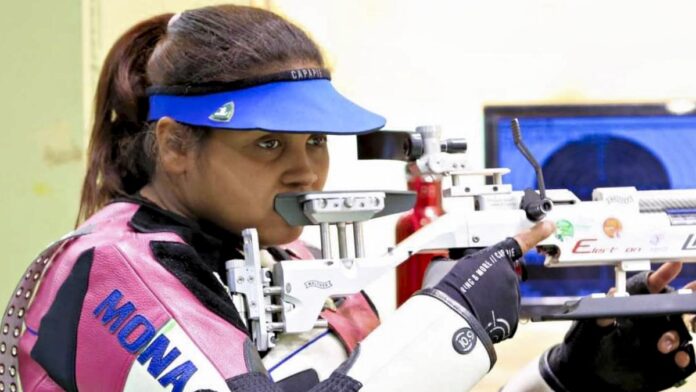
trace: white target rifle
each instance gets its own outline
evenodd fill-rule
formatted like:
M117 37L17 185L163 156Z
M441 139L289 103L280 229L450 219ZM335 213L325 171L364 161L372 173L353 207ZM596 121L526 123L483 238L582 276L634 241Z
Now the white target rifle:
M539 244L548 267L611 265L615 268L616 297L592 296L568 303L560 313L541 315L539 319L574 319L625 316L645 316L696 312L696 294L681 291L671 295L650 295L628 296L626 292L626 271L649 270L651 262L661 263L671 261L696 262L696 190L673 190L639 191L631 187L595 189L592 201L582 202L569 190L545 190L541 168L522 142L519 124L514 119L513 128L516 145L534 167L537 174L539 190L513 191L511 185L503 183L502 176L510 171L505 168L469 170L466 160L466 142L462 139L441 140L438 127L418 127L414 133L384 131L358 137L358 153L360 159L396 159L410 161L423 174L451 177L452 186L443 191L443 197L458 201L444 215L380 255L369 256L364 253L363 223L370 219L410 209L416 197L412 192L353 191L282 194L276 197L275 209L291 226L320 225L322 259L317 260L281 261L269 269L261 267L259 242L255 228L243 231L245 259L227 261L229 288L259 350L264 351L274 346L277 333L300 333L326 324L319 316L326 299L355 294L417 252L435 249L466 249L487 247L532 226L535 222L546 219L556 222L557 233ZM488 177L489 184L465 184L464 177ZM348 249L348 231L353 235L353 249ZM332 253L334 239L338 242L338 256ZM336 236L332 236L330 226L335 226Z

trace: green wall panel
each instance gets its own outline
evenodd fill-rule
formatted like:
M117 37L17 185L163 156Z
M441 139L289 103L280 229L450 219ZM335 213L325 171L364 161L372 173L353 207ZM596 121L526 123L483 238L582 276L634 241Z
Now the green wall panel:
M0 18L0 247L0 305L3 309L16 282L30 261L46 244L72 229L77 209L80 181L83 171L82 157L83 151L81 24L81 4L78 0L66 1L35 0L28 2L13 1L4 3Z

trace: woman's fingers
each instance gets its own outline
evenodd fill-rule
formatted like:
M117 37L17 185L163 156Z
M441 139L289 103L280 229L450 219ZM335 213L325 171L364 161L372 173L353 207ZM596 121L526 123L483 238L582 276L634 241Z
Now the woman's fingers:
M536 224L531 228L517 234L514 238L519 245L523 253L524 253L533 248L541 241L550 236L555 230L555 225L549 221L543 221Z
M658 349L661 353L665 354L669 353L678 348L680 343L680 339L678 334L674 329L663 334L659 340L657 345Z
M682 263L678 262L664 263L659 269L652 273L648 278L648 288L651 293L656 293L660 292L670 284L678 275L682 268ZM664 354L672 352L680 347L680 339L679 335L674 329L663 334L657 342L658 351ZM681 368L686 368L690 363L690 355L683 351L678 351L675 355L674 359L677 366ZM614 319L598 319L597 324L602 327L608 326L614 323ZM696 290L696 281L692 281L683 288ZM615 287L608 291L608 296L613 296L615 292Z
M683 351L680 351L676 353L675 358L675 362L678 366L682 368L686 368L689 365L690 361L690 357L687 353Z
M649 275L647 284L648 288L651 293L658 293L668 286L671 281L678 276L682 268L682 262L670 262L662 265L655 271Z
M664 333L658 341L658 349L662 354L667 354L678 348L680 343L679 335L675 330ZM682 368L686 368L690 362L690 357L687 352L680 351L676 353L674 358L677 365Z
M605 318L601 319L597 319L596 321L597 325L603 328L606 327L610 326L614 324L616 320L615 318ZM607 296L609 297L613 297L616 291L616 287L613 287L608 291Z
M648 288L651 293L657 293L662 291L678 275L682 268L682 263L678 262L664 263L660 268L649 276L648 281ZM680 339L678 333L674 330L664 333L658 341L658 349L661 353L666 354L671 352L679 347L680 343ZM677 366L681 368L686 368L690 363L690 357L685 351L680 351L675 354L674 360ZM688 284L683 288L696 289L696 280Z

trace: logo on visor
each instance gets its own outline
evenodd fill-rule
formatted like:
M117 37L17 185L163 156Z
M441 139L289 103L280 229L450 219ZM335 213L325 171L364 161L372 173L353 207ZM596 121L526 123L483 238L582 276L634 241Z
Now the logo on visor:
M218 122L229 122L234 114L234 102L228 102L223 105L217 109L214 113L209 116L210 120Z

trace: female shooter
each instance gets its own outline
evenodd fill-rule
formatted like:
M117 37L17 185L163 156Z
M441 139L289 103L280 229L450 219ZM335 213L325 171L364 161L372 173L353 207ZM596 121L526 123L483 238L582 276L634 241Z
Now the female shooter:
M26 313L20 302L12 305L11 315L26 323L18 348L8 345L8 352L17 356L24 391L223 390L244 391L468 390L496 363L493 344L514 335L517 326L519 301L518 282L511 263L553 230L545 223L461 261L437 284L413 297L389 320L381 325L362 293L328 305L325 314L332 332L314 331L298 336L287 336L270 352L257 353L225 285L224 261L242 257L240 233L244 228L257 227L267 264L303 251L282 245L296 241L302 228L288 226L273 209L274 196L287 191L321 191L329 168L325 134L357 134L381 129L384 119L350 102L333 89L317 46L300 29L272 13L248 7L218 6L153 17L134 26L115 43L103 65L96 96L96 108L89 149L89 166L83 186L78 230L44 254L48 267L40 284ZM3 368L2 375L15 377L15 367Z

